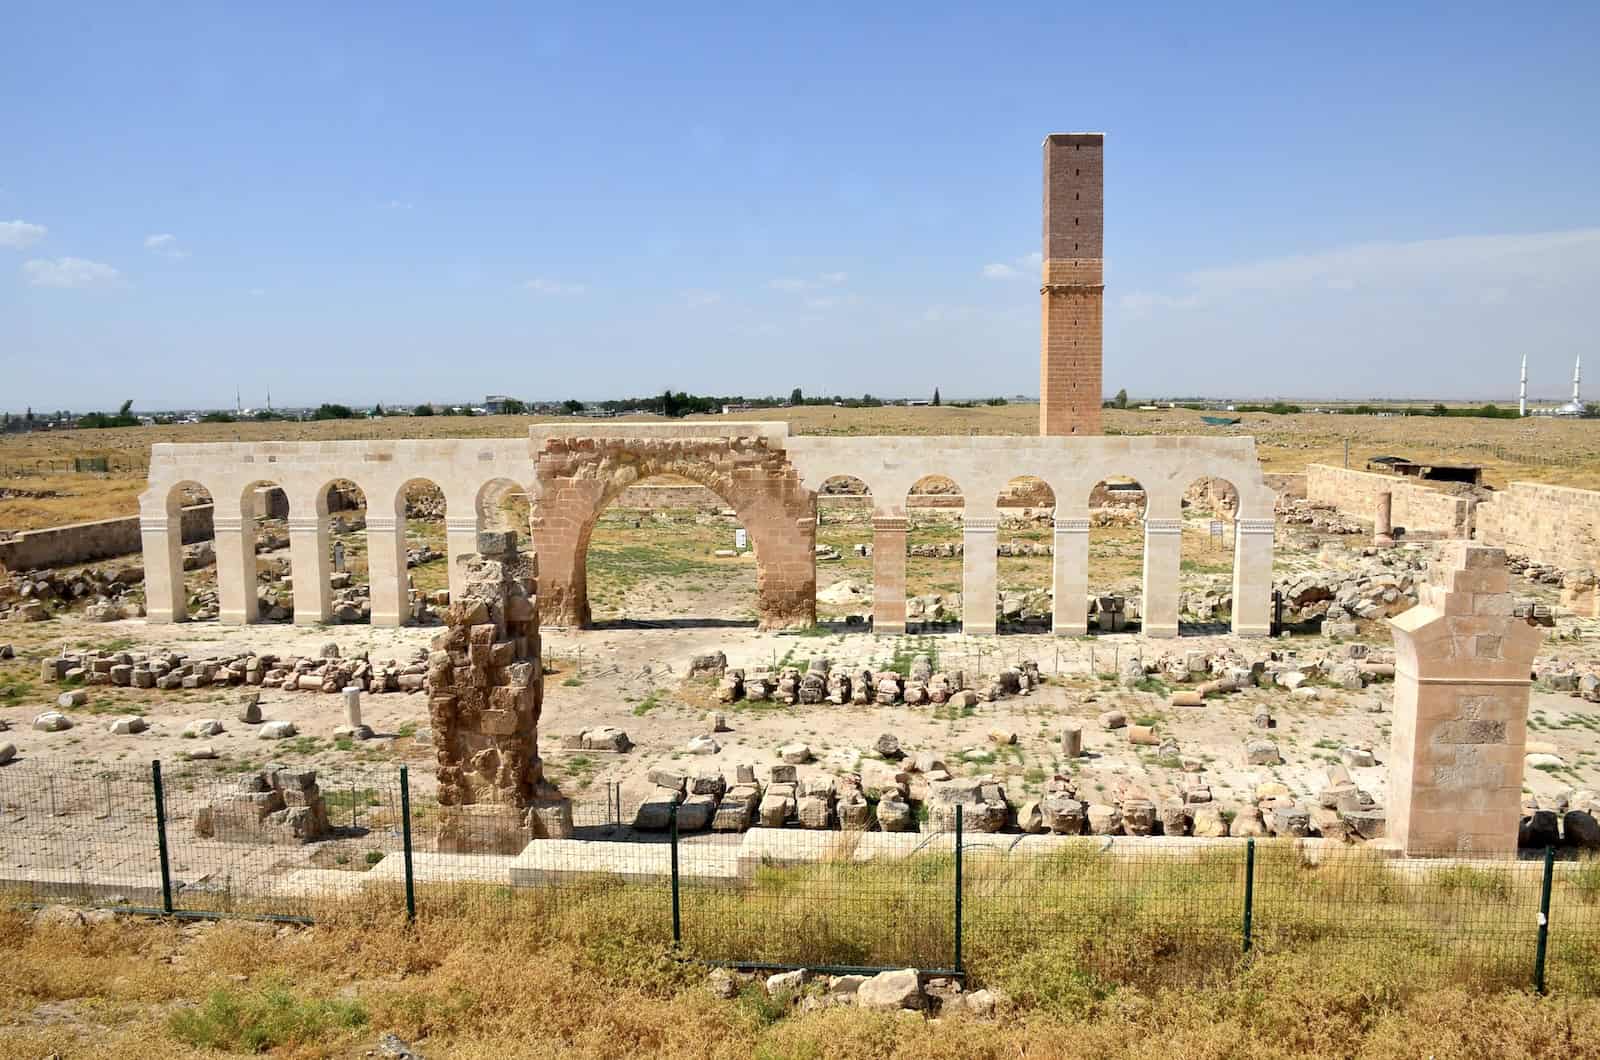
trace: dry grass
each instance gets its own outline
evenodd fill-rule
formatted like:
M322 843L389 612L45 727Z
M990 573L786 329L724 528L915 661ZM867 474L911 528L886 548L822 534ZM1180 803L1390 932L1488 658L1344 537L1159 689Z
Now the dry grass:
M1425 460L1484 464L1493 486L1520 479L1600 489L1600 433L1591 422L1544 419L1500 420L1458 418L1243 414L1241 426L1219 429L1202 424L1199 413L1187 410L1148 412L1106 410L1107 431L1126 434L1255 436L1266 471L1297 473L1311 461L1342 463L1348 439L1352 466L1362 466L1370 457L1395 453ZM35 433L0 437L0 482L35 488L47 483L69 490L73 496L42 502L0 501L0 528L19 529L134 513L151 444L158 442L195 442L463 437L525 437L528 427L549 417L400 417L382 419L293 423L192 424L159 427ZM796 433L848 435L907 434L1029 435L1037 432L1037 405L1017 404L996 407L840 409L817 406L740 413L739 420L788 421ZM15 471L76 457L105 457L125 471L107 476L71 475L11 477ZM691 418L714 424L727 421L715 416ZM1510 459L1496 457L1493 447L1502 447Z
M1491 975L1467 978L1408 926L1460 905L1465 894L1490 917L1524 920L1525 880L1445 872L1398 884L1378 864L1358 858L1318 871L1268 847L1260 868L1263 887L1295 886L1307 901L1264 930L1254 957L1239 956L1232 916L1238 874L1221 858L1165 859L1138 866L1099 856L1069 856L1059 864L972 861L969 907L1010 909L970 931L968 964L974 980L1008 996L995 1023L879 1016L848 1009L790 1013L748 992L736 1001L715 1001L702 989L703 967L670 956L662 889L609 884L536 891L424 890L419 921L408 927L396 901L373 897L324 910L316 928L280 929L247 924L183 925L133 919L85 930L33 929L19 913L0 913L0 1005L8 1024L0 1054L22 1056L219 1055L196 1041L304 1057L358 1055L391 1031L435 1056L877 1057L1098 1055L1110 1058L1349 1056L1600 1057L1599 957L1592 948L1554 950L1551 998L1540 999ZM883 869L838 861L792 870L764 869L759 893L785 899L755 907L722 890L691 891L684 905L691 953L808 946L807 959L838 961L871 953L893 936L915 946L914 919L936 913L915 890L954 871L948 856ZM1588 891L1569 882L1558 914L1571 935ZM1215 924L1184 916L1215 904ZM948 931L932 926L928 946L948 945ZM1200 945L1200 927L1216 929L1214 945ZM1020 930L1025 918L1047 929L1041 934ZM1039 883L1059 888L1042 901Z

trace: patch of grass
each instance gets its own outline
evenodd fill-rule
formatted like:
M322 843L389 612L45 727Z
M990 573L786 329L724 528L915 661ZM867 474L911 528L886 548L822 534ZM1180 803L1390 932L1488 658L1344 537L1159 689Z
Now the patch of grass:
M583 685L582 679L576 676L565 678L562 682L562 687L579 687Z
M222 1051L257 1053L281 1047L303 1048L321 1045L366 1026L368 1019L365 1009L356 1002L301 997L286 987L275 983L253 991L215 990L200 1006L172 1013L167 1026L172 1037L188 1045Z
M644 699L633 706L631 713L635 716L644 716L652 710L661 705L660 694L658 690L652 690Z

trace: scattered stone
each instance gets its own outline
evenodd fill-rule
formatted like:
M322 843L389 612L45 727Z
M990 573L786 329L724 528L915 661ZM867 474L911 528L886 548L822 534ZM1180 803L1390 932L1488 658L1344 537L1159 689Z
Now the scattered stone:
M903 757L904 753L898 739L894 734L885 732L879 735L874 744L874 751L881 757L887 760L895 761Z
M1246 765L1280 765L1283 761L1276 744L1271 741L1263 740L1250 740L1245 743Z
M44 732L55 732L67 730L73 727L73 722L69 717L56 711L48 711L35 716L32 725L33 729Z
M112 735L129 735L141 733L148 729L148 725L143 717L136 715L126 715L118 717L112 721L109 730Z
M73 708L85 706L88 701L88 693L84 690L78 689L61 693L57 698L57 705L62 708Z
M1102 730L1113 730L1125 727L1127 723L1127 718L1125 712L1118 710L1110 710L1100 714L1098 720Z
M880 973L867 979L859 985L855 996L859 1007L872 1010L887 1011L906 1009L917 1010L925 1007L926 1001L921 989L919 973L914 969L902 969Z
M807 744L797 742L784 745L778 748L779 755L783 762L792 765L806 764L812 760L812 751Z
M219 735L224 732L224 727L221 721L214 719L195 719L186 724L181 733L182 738L199 738Z
M297 729L293 721L283 720L264 722L257 735L261 739L273 740L290 738L297 734ZM220 731L220 723L218 723L218 731Z
M721 748L719 743L709 735L697 735L690 738L685 748L687 753L699 755L714 755L720 752Z

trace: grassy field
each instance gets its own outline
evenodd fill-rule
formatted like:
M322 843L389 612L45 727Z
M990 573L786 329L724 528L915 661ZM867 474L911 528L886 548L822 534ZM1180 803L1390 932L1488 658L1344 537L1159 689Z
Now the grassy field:
M1220 429L1203 425L1199 413L1187 410L1152 412L1106 410L1107 432L1126 434L1254 435L1266 471L1299 472L1310 461L1342 463L1348 440L1352 467L1378 455L1404 455L1418 460L1484 464L1489 484L1503 486L1513 478L1600 489L1600 421L1527 420L1246 413L1240 426ZM159 442L374 439L424 437L521 437L530 425L548 418L502 417L389 417L384 419L293 423L196 424L159 427L38 433L0 437L0 487L56 493L46 497L0 497L0 528L16 530L135 513L151 444ZM797 433L852 435L899 434L948 434L1027 435L1037 431L1037 405L1015 404L1006 406L849 409L815 406L741 413L739 419L788 421ZM76 457L106 457L116 471L106 475L48 471ZM722 417L692 417L712 423L725 422Z
M35 928L17 911L0 912L0 1006L7 1024L4 1053L15 1056L361 1056L384 1033L395 1033L429 1056L483 1058L504 1056L758 1058L1101 1056L1106 1058L1237 1057L1600 1057L1600 983L1594 934L1578 937L1573 926L1593 918L1592 868L1558 885L1549 997L1530 992L1532 920L1525 916L1538 873L1444 869L1402 885L1376 864L1357 857L1336 869L1308 867L1269 843L1257 866L1263 902L1279 892L1301 899L1257 923L1258 945L1248 958L1238 948L1236 866L1170 858L1130 866L1091 852L1008 870L976 858L968 868L967 984L1001 993L996 1020L876 1014L849 1007L807 1007L747 985L733 1000L715 1000L703 985L707 968L672 952L663 889L601 881L557 890L423 889L418 922L407 925L395 894L327 908L309 930L237 923L183 925L134 919L87 928ZM685 957L779 952L819 963L948 946L948 919L917 893L951 874L950 856L930 855L907 864L875 866L844 862L761 871L758 907L719 887L685 894ZM1457 928L1492 934L1499 921L1523 927L1487 947L1462 945Z

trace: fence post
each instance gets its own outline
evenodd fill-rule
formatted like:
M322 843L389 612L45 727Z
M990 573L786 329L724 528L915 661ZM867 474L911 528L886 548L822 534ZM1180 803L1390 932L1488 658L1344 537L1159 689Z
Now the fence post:
M152 761L151 765L162 895L162 909L165 914L172 914L173 908L169 853L167 839L163 784L160 759Z
M401 801L405 896L408 921L415 921L415 900L413 866L413 855L408 767L402 764L399 773Z
M680 891L679 856L678 806L674 804L671 811L670 832L671 903L672 929L673 944L676 949L681 943Z
M1247 953L1251 951L1253 943L1253 893L1255 854L1255 839L1249 838L1246 847L1246 871L1242 933L1242 944L1243 952Z
M954 971L962 971L963 915L963 815L962 806L958 803L956 807L955 825L954 900Z
M1544 859L1543 873L1534 975L1534 986L1536 993L1542 995L1546 992L1545 971L1549 925L1549 914L1553 880L1554 856L1554 846L1547 846Z

